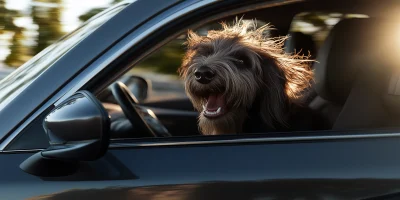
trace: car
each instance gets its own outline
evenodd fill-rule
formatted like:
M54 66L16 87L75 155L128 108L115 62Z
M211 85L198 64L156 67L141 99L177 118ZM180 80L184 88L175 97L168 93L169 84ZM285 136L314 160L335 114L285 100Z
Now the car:
M394 199L400 199L400 160L395 158L400 150L398 70L399 63L399 2L392 0L377 1L373 0L244 0L188 0L184 1L128 0L119 3L94 16L77 29L54 43L0 81L0 199ZM204 136L200 133L197 126L198 113L193 107L185 92L183 81L173 75L179 65L187 30L194 29L200 34L219 27L217 22L233 20L242 16L244 20L257 19L260 25L270 23L276 28L270 32L271 36L291 35L284 45L286 53L309 52L316 61L312 66L315 71L315 83L305 95L306 105L323 116L327 129L321 130Z

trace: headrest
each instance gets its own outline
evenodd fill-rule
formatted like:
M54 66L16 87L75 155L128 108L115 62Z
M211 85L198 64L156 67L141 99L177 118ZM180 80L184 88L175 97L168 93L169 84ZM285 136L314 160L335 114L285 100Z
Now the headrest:
M399 63L400 59L399 48L400 50L400 41L396 44L400 34L400 24L394 23L387 21L369 18L361 19L346 19L339 22L331 31L318 53L317 61L314 65L315 73L315 88L318 95L327 100L340 105L344 104L352 87L354 81L359 74L366 66L380 68L380 67L393 66Z
M289 33L289 37L290 36L285 42L285 52L289 53L293 53L295 52L297 53L301 51L300 55L301 54L306 55L311 55L310 59L315 59L316 55L316 47L313 39L312 36L304 34L305 33L299 32L293 32Z
M389 76L388 86L386 92L384 89L383 92L383 104L386 109L391 115L400 116L400 71L395 71L397 72L392 72ZM396 121L396 125L398 126L400 125L398 121Z

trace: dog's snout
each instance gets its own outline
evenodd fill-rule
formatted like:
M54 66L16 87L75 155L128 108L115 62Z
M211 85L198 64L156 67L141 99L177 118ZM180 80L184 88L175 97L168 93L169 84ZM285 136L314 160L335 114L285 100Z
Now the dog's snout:
M210 83L212 79L213 79L215 75L214 71L210 68L206 66L201 66L195 70L194 74L196 79L199 83L206 84Z

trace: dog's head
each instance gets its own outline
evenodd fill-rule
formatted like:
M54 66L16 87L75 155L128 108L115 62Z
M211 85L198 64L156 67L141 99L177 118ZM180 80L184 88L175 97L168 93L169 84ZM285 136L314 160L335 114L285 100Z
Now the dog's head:
M286 109L291 102L299 97L302 91L309 86L312 73L308 66L306 57L297 54L293 55L286 54L283 50L283 45L287 37L270 38L266 32L271 28L267 25L257 28L255 22L239 20L232 27L222 23L223 29L216 31L209 31L207 36L200 36L189 30L188 47L182 65L179 70L180 74L184 79L186 91L194 106L200 112L199 125L203 134L213 134L236 133L241 131L243 122L251 108L255 106L259 108L259 115L268 126L272 127L277 123L284 124Z

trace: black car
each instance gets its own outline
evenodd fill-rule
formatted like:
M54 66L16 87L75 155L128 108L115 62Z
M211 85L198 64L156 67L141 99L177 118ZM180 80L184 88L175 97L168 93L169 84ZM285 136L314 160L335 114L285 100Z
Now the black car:
M393 0L330 0L322 1L294 0L248 1L230 0L194 0L180 1L133 0L122 2L96 15L76 30L57 41L6 77L0 83L0 199L263 199L400 199L400 160L396 157L400 149L400 109L399 74L397 69L400 65L400 2ZM184 48L183 44L188 29L194 29L200 34L219 27L221 21L231 21L240 16L245 20L257 19L260 25L270 23L276 28L269 34L273 36L291 35L284 45L287 53L302 51L308 53L315 59L315 84L306 95L307 106L322 115L329 128L322 130L231 135L204 136L199 133L197 125L198 114L185 94L183 85L176 73Z

